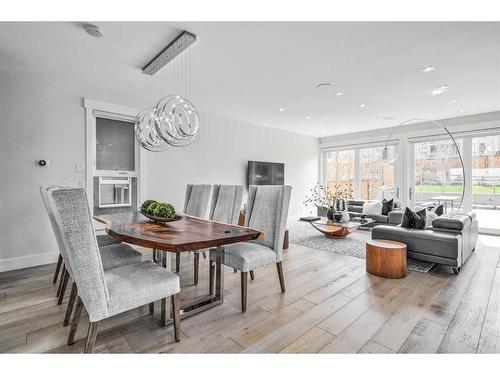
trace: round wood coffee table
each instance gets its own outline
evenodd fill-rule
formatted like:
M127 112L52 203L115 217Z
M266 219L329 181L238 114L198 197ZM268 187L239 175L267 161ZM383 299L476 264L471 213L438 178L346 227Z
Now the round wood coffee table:
M372 239L366 241L366 271L371 274L381 277L395 279L405 278L407 274L407 245L396 241Z

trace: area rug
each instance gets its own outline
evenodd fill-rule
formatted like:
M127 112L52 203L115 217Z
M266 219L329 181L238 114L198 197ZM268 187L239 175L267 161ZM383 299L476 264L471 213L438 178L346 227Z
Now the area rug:
M321 233L315 229L307 222L291 220L286 224L289 231L289 242L293 243L311 248L364 259L366 250L366 240L371 238L371 229L367 228L361 228L344 238L334 239L327 238ZM407 269L418 272L428 273L436 263L425 262L407 258Z

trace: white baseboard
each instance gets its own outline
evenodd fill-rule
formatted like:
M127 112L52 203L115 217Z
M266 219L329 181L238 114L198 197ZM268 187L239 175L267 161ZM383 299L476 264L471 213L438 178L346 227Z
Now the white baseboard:
M53 263L57 261L60 252L50 252L52 253L47 253L31 255L19 257L4 259L0 260L0 272L4 272L14 270L31 267Z

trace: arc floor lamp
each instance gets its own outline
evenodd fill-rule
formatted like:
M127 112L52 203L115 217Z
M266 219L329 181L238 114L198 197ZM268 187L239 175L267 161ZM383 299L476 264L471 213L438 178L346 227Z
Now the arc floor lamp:
M462 155L459 146L451 132L442 124L434 120L426 119L415 118L413 119L406 120L400 123L395 127L393 129L387 138L385 146L382 153L382 162L388 164L394 162L397 158L397 153L394 151L390 152L388 148L389 143L391 140L391 138L398 128L406 124L414 122L431 123L441 128L446 132L453 142L456 148L461 164L463 178L462 181L462 194L460 200L460 207L462 207L465 194L465 178L466 174Z

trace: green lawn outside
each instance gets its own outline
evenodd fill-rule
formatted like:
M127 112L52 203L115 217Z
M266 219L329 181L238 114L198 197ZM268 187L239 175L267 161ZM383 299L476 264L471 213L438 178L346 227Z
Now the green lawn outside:
M416 192L421 193L459 193L463 190L461 185L418 185L416 187ZM473 194L493 194L494 190L492 186L473 186ZM500 187L497 187L495 193L500 195Z

